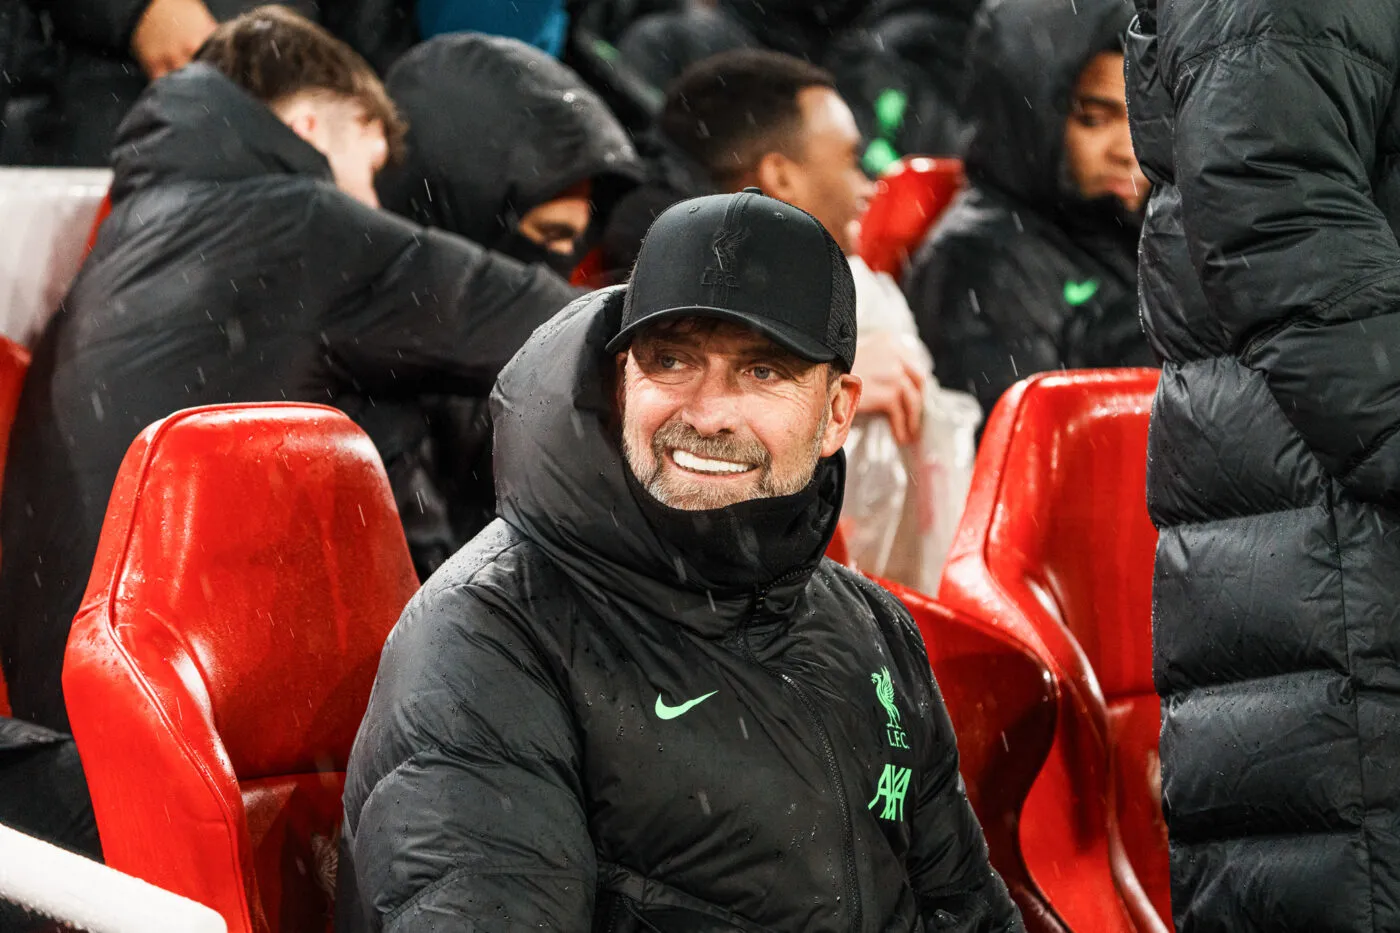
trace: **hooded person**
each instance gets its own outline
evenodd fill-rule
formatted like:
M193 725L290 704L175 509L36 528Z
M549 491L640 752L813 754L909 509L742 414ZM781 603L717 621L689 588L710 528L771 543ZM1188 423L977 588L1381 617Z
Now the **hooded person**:
M123 125L112 187L113 211L59 311L37 343L16 413L0 506L0 537L5 543L0 578L0 645L10 700L17 717L67 732L60 674L68 631L86 584L113 482L129 444L145 426L179 409L206 404L290 399L335 404L363 419L390 470L401 452L366 414L429 393L486 394L503 366L531 332L577 294L546 270L528 268L460 238L412 224L373 207L372 173L391 145L397 118L374 73L349 49L309 21L278 7L263 7L220 27L194 64L153 84Z
M536 334L502 374L493 396L501 518L449 561L412 600L389 638L347 770L336 918L339 933L511 927L568 930L881 930L1020 931L1022 921L995 871L958 777L956 744L917 629L902 606L876 584L822 557L840 513L844 467L840 447L860 390L849 372L856 345L853 280L836 243L810 215L751 191L689 200L662 214L649 234L632 283L581 299Z
M544 265L566 279L617 200L642 178L642 167L626 132L599 97L572 70L545 53L515 39L471 33L441 35L420 44L398 61L386 78L386 90L408 123L404 159L379 174L377 188L383 207L423 225L448 231L526 263ZM491 466L491 425L484 398L430 397L415 409L380 412L382 420L398 423L401 436L423 438L414 457L414 473L404 484L413 490L408 530L416 565L423 578L496 516Z
M902 283L942 384L974 393L988 412L1009 385L1032 373L1060 368L1153 365L1152 354L1139 324L1136 299L1136 245L1148 184L1137 164L1128 130L1123 79L1123 36L1132 10L1126 0L993 0L981 11L969 48L963 110L971 129L964 156L969 184L916 253Z
M625 130L594 91L568 67L519 40L473 33L443 35L416 46L389 71L385 88L408 123L405 160L381 173L377 188L383 207L424 225L448 231L525 262L543 262L566 278L578 263L590 230L601 225L618 199L640 181L644 171Z
M1400 72L1400 18L1393 3L1242 0L1223 5L1140 2L1128 42L1133 137L1154 186L1140 248L1143 323L1164 361L1148 437L1147 502L1158 533L1153 592L1153 671L1162 706L1161 760L1164 811L1170 835L1171 902L1179 933L1242 931L1354 933L1400 929L1400 577L1400 244L1400 166L1394 157Z

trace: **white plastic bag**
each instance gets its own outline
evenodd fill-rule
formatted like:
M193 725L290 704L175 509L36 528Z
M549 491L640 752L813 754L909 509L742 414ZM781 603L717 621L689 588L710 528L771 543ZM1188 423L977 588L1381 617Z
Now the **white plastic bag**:
M870 347L876 335L885 335L876 352L898 352L925 373L922 425L919 442L902 449L895 441L887 418L879 415L858 415L845 447L848 470L842 525L852 561L861 570L934 594L970 488L981 408L973 396L940 386L933 374L931 356L920 341L908 304L890 276L874 273L858 259L851 262L856 285L858 326L862 344Z

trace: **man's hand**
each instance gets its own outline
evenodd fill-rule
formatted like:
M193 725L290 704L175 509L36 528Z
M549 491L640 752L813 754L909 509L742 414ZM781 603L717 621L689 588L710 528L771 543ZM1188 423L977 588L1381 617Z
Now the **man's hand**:
M131 46L135 57L151 80L157 79L188 64L200 47L218 25L202 0L151 0L133 32Z
M888 418L894 438L899 445L906 445L918 440L922 420L925 374L899 338L887 332L880 332L859 342L853 373L862 379L863 387L858 412L862 414L882 414Z

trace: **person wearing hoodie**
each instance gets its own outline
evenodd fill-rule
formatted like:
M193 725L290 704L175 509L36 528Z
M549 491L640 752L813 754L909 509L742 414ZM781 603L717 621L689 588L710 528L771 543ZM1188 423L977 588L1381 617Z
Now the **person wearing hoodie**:
M567 66L516 39L460 32L424 41L399 60L386 77L386 90L408 123L404 159L379 174L377 188L382 206L419 224L447 231L527 263L541 264L568 278L613 204L642 178L643 169L625 130L596 94ZM491 425L484 398L441 397L424 399L421 408L400 409L403 432L424 434L415 475L406 485L406 528L420 574L424 577L496 516L491 468Z
M991 0L981 12L970 46L963 106L971 131L964 157L969 184L914 256L902 282L942 384L975 394L987 413L1006 389L1025 376L1048 369L1153 364L1154 360L1137 318L1135 257L1141 210L1149 189L1133 152L1127 121L1123 73L1123 37L1132 9L1125 0Z
M398 61L386 77L386 90L408 124L405 159L381 173L377 185L382 206L421 224L443 229L525 262L544 262L566 277L578 263L590 226L604 221L616 200L639 182L644 171L625 130L598 96L569 67L518 40L474 33L455 33L422 42Z
M1314 3L1307 0L1239 0L1225 4L1140 2L1127 44L1133 138L1153 186L1140 251L1141 308L1148 335L1164 362L1148 436L1147 503L1158 532L1153 591L1153 669L1162 704L1161 760L1164 811L1170 834L1171 902L1177 932L1354 933L1400 929L1400 613L1400 226L1400 165L1395 158L1400 51L1400 8L1389 2Z
M310 22L279 7L264 7L219 27L194 64L153 84L123 126L114 166L113 211L72 288L35 349L15 420L0 508L0 538L6 545L0 576L0 650L15 715L57 731L68 731L59 677L67 634L85 585L114 478L126 449L142 428L180 408L214 403L292 399L341 405L368 429L393 476L397 438L377 432L376 411L429 393L486 394L500 369L532 332L577 294L548 270L527 267L455 236L415 225L374 207L373 173L393 146L399 118L374 73L352 51Z
M795 208L752 191L685 201L663 213L649 233L631 283L581 299L535 334L502 374L493 393L501 517L444 566L411 601L388 640L347 768L336 911L338 933L498 928L631 931L839 930L1020 932L1020 916L995 870L959 778L956 742L916 627L898 602L875 583L822 557L840 514L844 467L840 450L860 398L860 379L849 374L857 339L854 284L840 248L819 222Z

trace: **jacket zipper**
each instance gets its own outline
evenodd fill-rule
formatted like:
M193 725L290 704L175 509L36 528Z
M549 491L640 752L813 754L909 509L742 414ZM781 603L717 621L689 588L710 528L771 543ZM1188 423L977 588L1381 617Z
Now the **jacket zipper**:
M755 657L747 641L747 631L762 603L772 589L781 584L794 573L777 579L767 586L755 592L753 607L739 630L739 638L742 654L748 661L779 681L794 693L803 707L822 745L824 762L829 782L836 797L842 821L843 847L843 867L845 871L850 914L849 929L854 932L861 930L862 910L855 860L853 823L843 778L840 773L833 743L814 702L805 690L793 677L773 670Z

